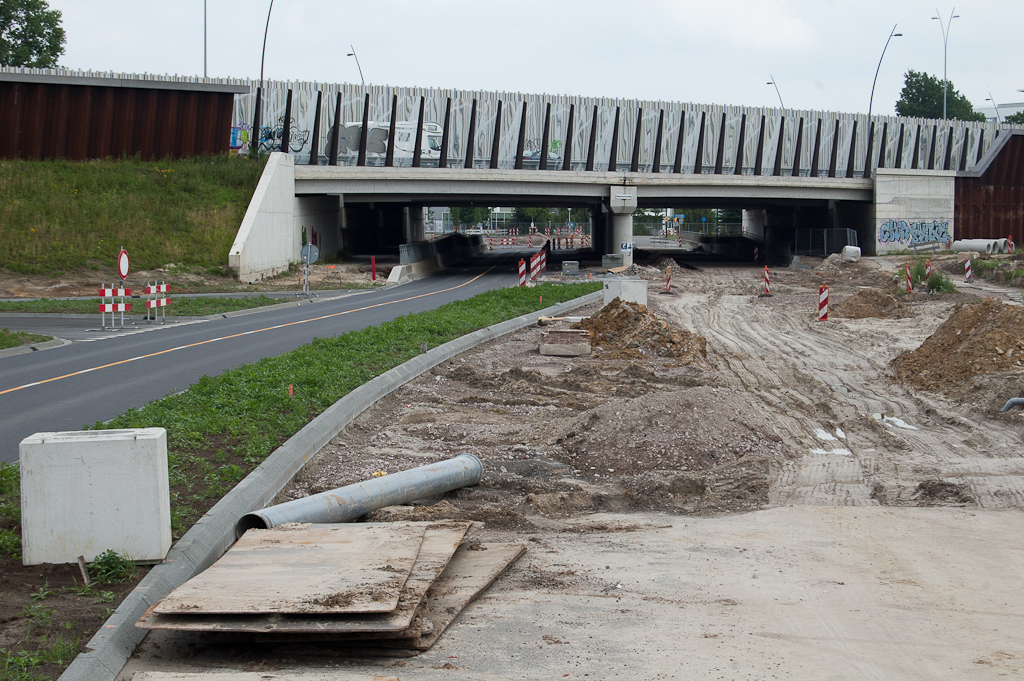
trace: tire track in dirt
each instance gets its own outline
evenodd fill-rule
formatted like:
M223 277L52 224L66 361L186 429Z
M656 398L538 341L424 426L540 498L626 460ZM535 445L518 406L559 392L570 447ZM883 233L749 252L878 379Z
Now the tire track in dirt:
M1006 443L1020 440L1015 431L995 422L980 423L964 416L941 396L913 392L891 380L888 363L900 353L917 347L947 316L950 305L941 303L918 305L918 315L905 319L879 319L815 322L813 312L816 290L807 290L798 298L799 288L792 287L784 305L750 295L736 295L737 280L750 272L724 269L694 274L680 282L681 296L655 301L675 322L707 337L709 355L718 369L722 386L748 393L763 405L766 416L795 457L774 467L770 504L848 505L932 503L916 489L924 479L946 479L969 486L978 504L987 507L1020 506L1024 501L1024 460L1015 458Z

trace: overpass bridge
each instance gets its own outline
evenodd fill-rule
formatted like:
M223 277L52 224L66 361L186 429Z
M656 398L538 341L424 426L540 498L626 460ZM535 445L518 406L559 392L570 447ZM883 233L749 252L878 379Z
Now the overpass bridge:
M784 251L798 228L853 229L867 253L901 250L913 242L954 239L956 176L984 172L1013 135L997 124L808 111L566 96L393 87L272 82L265 88L246 80L252 91L237 97L232 121L238 152L283 150L268 167L267 184L290 199L262 211L280 221L276 239L257 238L261 202L255 200L229 256L244 280L279 271L298 256L301 229L325 251L375 252L424 240L423 207L456 205L569 207L589 211L597 253L621 253L628 259L632 232L631 215L634 208L743 208L753 234ZM1014 151L1014 164L1020 164L1024 156Z

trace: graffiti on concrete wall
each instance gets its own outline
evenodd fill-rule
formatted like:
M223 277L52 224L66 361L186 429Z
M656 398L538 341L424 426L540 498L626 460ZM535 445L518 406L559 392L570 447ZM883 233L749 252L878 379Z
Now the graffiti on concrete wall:
M882 244L900 244L904 246L931 242L949 243L951 239L948 220L917 221L899 220L890 219L881 223L878 230L878 242Z
M251 141L250 134L252 126L247 123L241 123L237 126L232 127L231 134L230 149L240 155L246 155Z

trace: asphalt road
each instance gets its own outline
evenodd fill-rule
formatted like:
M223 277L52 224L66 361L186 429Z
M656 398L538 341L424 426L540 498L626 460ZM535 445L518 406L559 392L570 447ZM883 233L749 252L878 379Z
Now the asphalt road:
M185 321L140 332L98 334L84 329L98 327L98 317L51 316L52 331L46 331L44 321L27 319L18 328L43 332L66 338L82 334L87 338L103 338L92 342L74 342L59 348L0 358L0 461L17 462L19 441L36 432L74 430L115 417L128 409L188 388L204 375L217 375L230 368L287 352L320 337L331 337L388 321L402 315L427 310L489 290L515 284L510 258L448 271L398 287L321 300L314 304L224 318Z

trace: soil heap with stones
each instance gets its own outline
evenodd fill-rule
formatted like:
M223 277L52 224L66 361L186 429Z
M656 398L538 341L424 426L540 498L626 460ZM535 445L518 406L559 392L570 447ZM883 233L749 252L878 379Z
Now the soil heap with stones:
M575 324L574 328L586 329L591 332L591 345L605 351L606 357L627 359L633 357L656 356L678 359L683 364L707 361L706 341L703 337L685 330L674 329L650 312L646 306L615 298L598 313Z
M909 310L893 294L876 289L865 289L833 306L830 311L831 316L839 318L857 319L870 318L899 318L910 316Z
M918 348L893 360L893 365L899 379L919 389L941 391L962 386L973 377L988 374L1024 371L1024 309L1002 303L994 298L987 298L981 302L960 307Z

